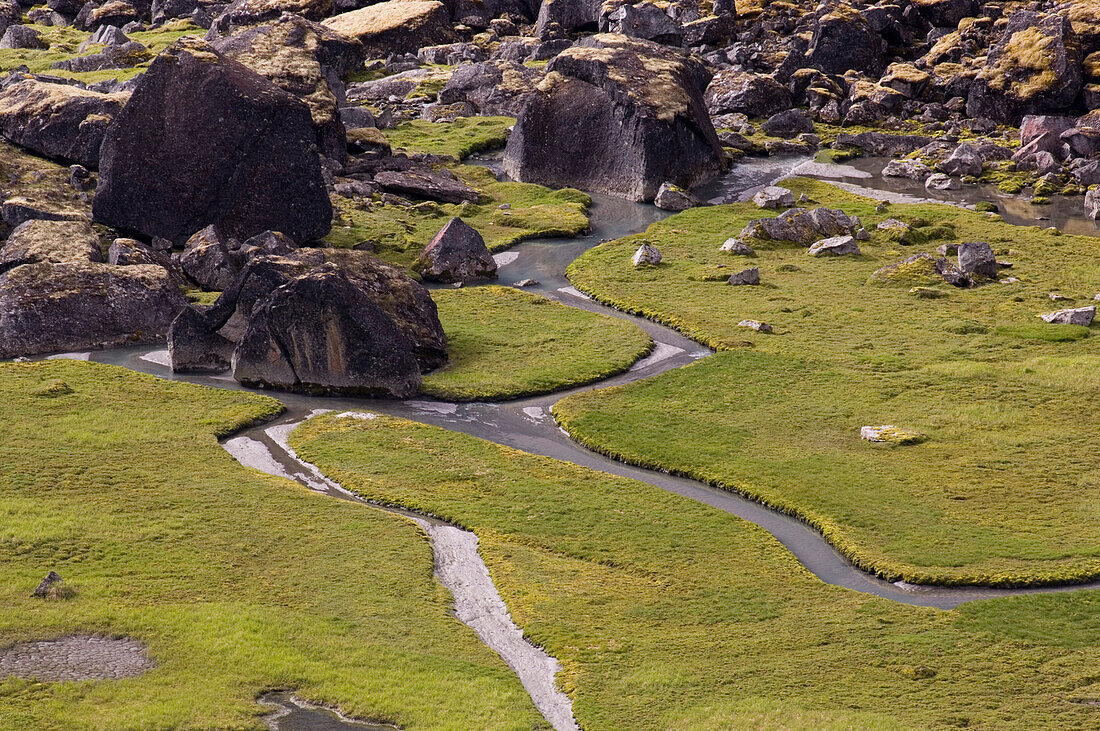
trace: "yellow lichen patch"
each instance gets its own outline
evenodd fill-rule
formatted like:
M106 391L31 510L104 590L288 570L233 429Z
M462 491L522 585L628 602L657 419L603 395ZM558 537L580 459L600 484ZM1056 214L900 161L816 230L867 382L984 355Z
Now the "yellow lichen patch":
M235 56L236 60L291 93L301 97L309 107L314 124L320 126L331 122L335 115L337 105L336 100L324 78L320 65L315 56L318 45L317 35L308 31L297 44L289 42L289 37L292 33L297 35L298 26L288 23L273 26L269 32L255 35L248 50Z
M995 62L986 65L979 74L979 78L985 81L992 89L1010 93L1019 100L1024 101L1052 88L1058 80L1053 68L1053 59L1049 49L1055 39L1036 27L1030 27L1013 34Z
M924 57L924 61L930 66L934 66L942 63L948 61L950 55L961 47L961 35L957 30L944 36L938 40Z
M882 81L884 83L891 81L898 81L911 84L922 84L927 82L930 78L928 73L915 67L911 64L905 63L894 63L888 67Z

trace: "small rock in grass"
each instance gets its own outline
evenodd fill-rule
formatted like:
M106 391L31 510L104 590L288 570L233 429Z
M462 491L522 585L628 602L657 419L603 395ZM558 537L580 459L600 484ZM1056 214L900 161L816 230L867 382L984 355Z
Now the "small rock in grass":
M869 442L899 444L914 444L924 441L924 437L918 433L902 429L892 425L882 425L878 426L863 426L860 430L860 438Z
M909 293L914 295L919 298L924 299L938 299L948 296L946 292L934 288L917 286L910 289Z
M752 200L758 207L766 209L773 209L783 207L792 207L795 203L794 193L790 190L779 186L767 186L755 194Z
M682 211L699 205L699 203L690 193L679 187L666 182L660 186L654 201L654 205L662 210L675 211Z
M773 332L772 326L764 322L748 319L738 322L738 327L748 328L758 332L769 333Z
M1044 314L1038 317L1049 323L1056 324L1068 324L1085 326L1089 326L1094 319L1096 310L1095 306L1088 306L1079 308L1067 309Z
M56 586L62 582L62 577L54 571L51 570L34 591L32 595L35 597L44 597L48 596L51 590Z
M875 209L876 213L885 213L888 209L888 203L885 201L881 201L877 204Z
M537 280L529 278L518 281L511 286L518 288L524 288L536 286L540 283Z
M1063 295L1056 293L1049 293L1048 296L1051 301L1057 302L1061 302L1072 301L1073 298L1067 297Z
M999 279L999 283L1004 284L1008 284L1015 283L1021 281L1015 277L1008 277L1000 280Z
M870 241L870 235L868 231L862 227L858 227L853 233L853 237L858 241Z
M740 240L735 238L729 238L720 248L720 250L734 255L755 256L755 251L749 246Z
M654 246L648 243L643 243L634 254L632 258L632 263L635 268L645 265L656 265L661 263L662 257L661 252Z
M734 274L728 280L728 285L759 285L760 279L759 268L753 267Z
M958 268L964 274L992 278L996 277L998 273L998 265L994 254L988 243L982 242L968 242L958 244Z
M810 247L808 254L812 256L834 256L856 254L860 254L860 250L853 236L837 236L818 241Z

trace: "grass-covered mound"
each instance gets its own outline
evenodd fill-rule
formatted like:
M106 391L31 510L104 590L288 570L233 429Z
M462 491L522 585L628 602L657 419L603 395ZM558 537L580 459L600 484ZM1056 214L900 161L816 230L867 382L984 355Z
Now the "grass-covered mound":
M915 608L820 583L766 532L728 514L650 486L545 458L527 455L457 433L387 417L358 422L324 415L300 427L291 437L295 449L341 483L372 498L423 509L461 523L479 534L481 552L516 621L563 664L562 686L571 694L580 726L589 729L848 728L976 727L993 728L1082 728L1095 723L1100 690L1095 671L1100 655L1097 591L1023 597L969 604L951 612Z
M385 135L393 149L413 153L425 153L451 156L458 161L476 152L502 147L507 140L509 130L515 122L512 117L462 117L450 122L431 122L424 120L414 120L398 124L395 128L386 131Z
M642 329L621 319L577 309L509 287L491 286L450 290L441 289L432 291L447 335L450 362L424 378L423 392L451 400L506 399L555 391L600 380L624 371L652 348L652 341Z
M511 670L450 614L451 595L432 579L433 555L421 531L405 519L308 491L287 480L265 477L237 465L214 438L278 409L274 399L169 382L107 366L69 362L0 365L0 644L86 632L133 637L147 644L158 666L144 675L122 681L46 683L0 677L0 729L265 728L259 716L269 711L253 699L267 689L293 688L314 701L338 704L348 713L395 722L406 729L532 729L544 723ZM76 595L62 602L31 598L31 592L49 570L56 570Z
M814 258L796 245L756 242L757 257L734 257L718 249L751 218L768 215L751 204L696 209L655 224L644 236L665 254L662 265L635 270L629 262L640 236L611 242L585 253L568 271L576 287L626 310L644 313L727 352L636 385L570 397L556 406L556 415L570 433L590 446L633 462L682 472L749 495L809 520L858 565L888 577L920 582L1007 584L1079 580L1100 574L1100 478L1095 457L1095 415L1100 408L1100 356L1086 328L1043 324L1036 314L1090 302L1100 286L1096 239L1010 226L996 217L938 205L899 206L877 215L873 202L815 181L793 180L790 188L860 217L873 234L858 257ZM1021 281L962 290L929 280L919 267L901 267L888 277L874 272L941 243L986 241L1015 268L1004 272ZM890 424L926 437L920 445L892 446L860 441L860 426ZM908 221L931 236L920 246L899 245L874 225L888 216ZM727 287L720 277L748 266L760 266L762 286ZM762 334L736 326L744 318L774 325L775 334ZM1072 300L1051 302L1052 291Z
M474 166L456 166L454 172L482 194L483 202L457 205L425 202L411 207L373 202L354 203L345 198L333 198L337 209L336 221L326 241L341 247L351 247L369 241L378 257L398 266L410 266L428 242L451 217L458 216L481 233L490 250L498 251L526 239L577 235L588 229L587 209L592 201L587 194L569 188L554 190L535 184L497 181L490 169Z

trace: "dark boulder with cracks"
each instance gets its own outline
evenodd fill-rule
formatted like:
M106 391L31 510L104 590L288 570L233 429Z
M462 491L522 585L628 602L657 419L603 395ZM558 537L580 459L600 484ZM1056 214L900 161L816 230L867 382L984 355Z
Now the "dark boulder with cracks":
M606 33L587 38L559 54L548 64L546 77L535 92L529 95L506 147L504 169L514 179L559 187L572 186L638 201L651 201L665 182L687 189L712 177L725 166L720 144L702 97L711 75L686 53L650 42Z
M325 186L310 109L303 102L243 65L216 52L208 43L183 38L159 56L140 80L130 100L108 129L102 148L99 184L93 204L93 216L103 224L181 243L197 230L214 223L227 235L243 240L266 230L280 230L299 242L322 238L331 228L332 208Z
M244 385L312 393L339 393L402 398L416 395L422 376L411 341L385 312L333 265L326 265L277 289L252 313L247 329L232 358L233 377Z
M480 234L458 217L451 219L430 241L413 267L425 279L444 283L467 282L496 278L497 265Z

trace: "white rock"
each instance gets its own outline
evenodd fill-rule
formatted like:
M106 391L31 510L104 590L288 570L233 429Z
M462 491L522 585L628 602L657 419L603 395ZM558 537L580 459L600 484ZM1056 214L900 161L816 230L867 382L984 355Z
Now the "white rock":
M837 236L818 241L810 247L808 254L812 256L824 256L829 255L834 256L854 254L860 254L860 250L854 237L850 236Z
M737 255L754 256L755 252L752 248L740 240L735 238L731 238L726 240L724 244L720 248L721 251Z
M737 326L748 328L760 332L769 333L773 332L773 328L769 324L759 321L747 319L739 322Z
M1070 324L1087 326L1091 324L1095 316L1096 309L1094 305L1080 308L1067 309L1044 314L1038 317L1049 323L1058 324Z
M936 173L928 177L925 181L925 187L930 190L951 191L961 189L961 183L954 178L940 173Z
M638 267L644 265L658 265L662 260L662 256L660 251L654 246L644 242L637 250L631 259L634 267Z
M767 186L755 194L752 200L759 208L772 209L782 207L792 207L795 203L794 193L790 190L779 186Z

